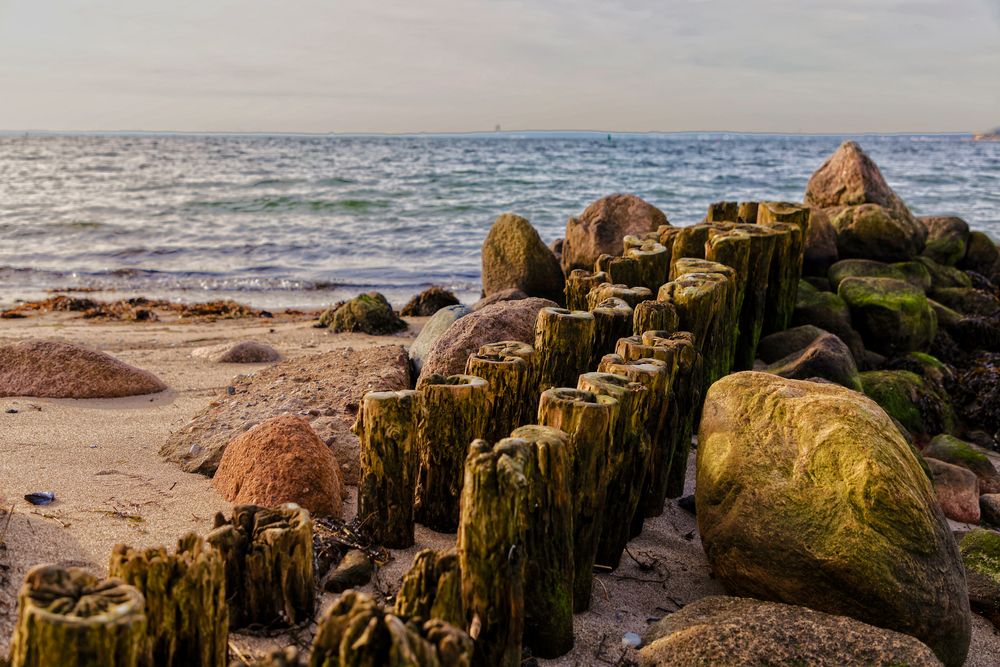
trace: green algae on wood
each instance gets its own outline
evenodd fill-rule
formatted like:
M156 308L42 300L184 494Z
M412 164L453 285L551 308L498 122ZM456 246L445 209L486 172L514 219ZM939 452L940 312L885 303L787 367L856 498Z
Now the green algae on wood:
M143 667L146 663L146 620L143 595L135 588L116 578L99 579L82 569L73 567L65 568L55 565L38 565L29 570L18 594L18 615L11 642L9 661L10 667Z
M363 397L354 429L360 440L360 480L358 494L358 520L375 542L390 548L407 548L414 543L414 501L419 463L419 447L417 433L420 393L412 390L369 393Z
M403 577L394 605L393 612L400 617L412 620L437 618L457 627L464 627L465 617L461 596L461 575L457 550L437 551L430 549L424 549L416 554L410 569Z
M495 441L507 436L513 429L529 421L531 416L524 408L526 402L531 402L531 397L537 393L537 385L532 368L524 358L512 355L485 353L480 352L469 356L465 370L466 374L482 378L488 382L487 397L487 416L483 437L490 441Z
M485 379L469 375L431 375L421 380L417 433L420 461L416 492L415 513L416 521L438 532L453 532L457 529L465 458L471 441L483 435L487 428L489 385Z
M591 357L595 331L595 318L591 313L583 311L571 311L561 308L545 307L538 312L535 328L534 344L539 391L574 384L578 375L586 370Z
M602 272L593 273L584 269L574 269L567 278L565 288L566 306L568 310L588 310L588 295L593 288L601 284L610 282L606 273Z
M639 246L626 247L625 253L627 257L631 257L638 263L639 285L646 287L654 294L669 278L669 273L671 253L660 243L650 240L645 240Z
M613 398L571 388L554 388L544 392L540 399L538 420L539 424L563 430L569 437L572 466L571 484L573 499L574 583L573 605L575 613L589 609L595 556L602 529L602 521L609 479L608 463L612 446L613 427L620 407L617 401Z
M595 272L602 272L607 275L611 283L626 285L630 287L642 285L642 276L640 270L639 262L634 257L601 254L595 263Z
M591 356L586 368L594 368L604 354L612 352L618 339L631 334L633 327L633 310L624 300L612 297L603 301L590 311L594 319L594 335Z
M776 240L777 233L767 228L756 225L744 224L736 228L750 236L750 247L745 282L743 305L740 312L734 364L734 370L747 370L753 367L763 325L767 298L769 276Z
M679 325L679 318L676 309L673 304L655 300L646 300L636 305L633 311L633 335L640 335L646 331L655 330L661 331L665 330L676 331Z
M228 651L228 612L226 598L224 561L218 551L208 546L196 534L190 533L180 539L175 552L171 554L163 547L138 550L119 544L114 547L109 564L109 576L117 578L139 590L145 599L145 612L147 619L147 633L145 653L149 664L158 667L226 667Z
M643 286L629 287L622 284L602 283L593 288L587 297L587 309L591 310L601 302L609 298L620 298L634 308L640 302L653 298L653 292Z
M776 233L775 242L768 279L762 327L762 336L786 329L790 322L797 294L797 280L793 281L793 277L801 270L796 268L801 259L801 249L804 241L800 227L791 224L779 222L766 226Z

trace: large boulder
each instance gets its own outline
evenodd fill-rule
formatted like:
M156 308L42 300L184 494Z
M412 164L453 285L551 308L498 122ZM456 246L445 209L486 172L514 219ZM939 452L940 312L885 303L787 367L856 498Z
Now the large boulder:
M826 208L867 204L875 204L906 217L911 215L904 203L886 182L878 167L855 141L845 141L840 146L809 179L804 196L804 204L814 207Z
M565 239L562 248L562 267L565 274L576 268L592 270L600 254L621 255L624 249L623 238L627 235L641 236L648 232L655 231L662 225L668 225L666 214L637 196L629 194L613 194L591 203L579 217L570 218L567 223Z
M942 664L927 646L911 636L866 624L851 618L818 612L804 607L737 597L709 596L700 599L665 617L648 628L643 638L645 646L640 652L640 665L647 667L671 667L683 665L698 665L722 667L740 667L748 665L808 665L812 667L841 667L845 665L933 667Z
M960 544L968 582L970 603L971 608L988 619L995 627L1000 628L1000 533L991 530L974 529L963 537Z
M305 416L313 429L330 448L340 465L340 477L345 484L356 485L359 474L359 440L351 431L363 395L370 391L397 391L410 387L409 363L405 349L397 344L359 349L342 349L285 361L248 375L237 376L228 388L196 414L187 424L171 434L160 450L160 455L181 465L183 471L214 475L228 443L239 435L271 417L291 414Z
M482 298L475 302L471 309L477 311L485 307L496 303L526 299L529 296L521 290L516 288L509 288L492 294Z
M564 277L559 264L552 250L546 246L535 229L527 219L511 213L504 213L496 219L482 245L482 280L484 297L500 291L513 288L520 289L529 296L545 298L561 303L563 299Z
M927 239L923 255L928 257L941 264L953 266L965 257L970 230L968 225L963 219L953 216L925 216L916 218L927 230Z
M445 307L439 310L425 323L417 337L410 346L408 351L411 363L416 375L418 375L429 352L436 342L453 323L471 312L468 308L462 305L454 305Z
M235 504L248 504L272 507L288 502L295 503L315 514L340 519L342 506L341 485L337 463L331 451L312 429L306 419L298 416L288 415L269 419L232 440L227 446L213 480L213 485L225 499Z
M827 213L821 209L813 208L811 212L805 240L802 273L807 276L825 276L828 268L838 260L837 236Z
M922 452L924 456L968 469L979 479L980 492L984 494L991 494L1000 493L1000 475L986 453L974 445L947 434L941 434L934 437Z
M767 364L771 364L806 347L828 332L819 327L811 325L800 325L764 336L759 342L756 355Z
M447 376L464 372L469 355L477 352L482 345L507 340L513 340L532 343L534 339L534 330L538 312L545 307L554 307L558 305L550 300L532 297L525 299L495 303L467 315L456 321L439 337L426 356L420 374L421 378L434 374Z
M167 386L153 374L130 365L103 352L78 345L55 341L26 340L0 346L0 396L26 396L52 398L113 398L156 393L166 390Z
M946 287L933 290L932 295L935 301L945 306L968 316L974 316L992 318L1000 317L1000 299L992 293L987 291L968 287Z
M948 396L921 376L913 372L904 370L880 370L861 373L860 377L864 393L907 429L914 438L921 442L927 442L936 435L953 431L955 423L955 416Z
M855 258L870 259L887 262L904 261L915 257L923 250L926 229L911 218L890 211L876 204L864 204L842 208L832 216L831 223L837 235L838 254L840 258Z
M766 367L765 371L785 378L807 380L818 378L824 379L854 390L861 391L861 384L857 367L850 350L841 339L831 333L824 332L804 347L791 353Z
M328 327L334 332L358 332L373 335L392 334L407 328L407 324L395 312L385 297L379 292L367 292L330 308L320 316L319 326Z
M410 299L400 312L402 316L416 317L431 316L440 310L450 306L459 305L459 300L450 290L437 286L431 286Z
M925 350L933 342L937 329L936 316L924 292L906 282L889 278L853 277L843 280L839 285L838 294L849 307L853 326L861 335L866 347L887 356L901 355L911 351Z
M828 276L832 290L837 290L842 281L851 277L869 277L890 278L907 282L924 292L932 286L932 278L928 269L922 264L916 261L900 262L890 264L873 260L861 259L845 259L837 262L829 268Z
M974 271L988 277L994 276L1000 263L1000 251L992 239L985 232L974 231L969 234L965 256L958 264L959 268Z
M979 490L978 478L968 469L924 456L924 460L932 475L934 490L943 512L947 518L960 522L976 524L980 521Z
M808 282L800 281L798 288L796 303L793 312L791 323L793 327L811 325L834 334L848 346L857 364L863 364L865 357L865 349L861 336L853 327L849 308L844 300L834 293L826 291L820 291Z
M944 664L956 667L964 662L970 642L970 619L964 574L958 550L929 481L916 456L885 412L864 395L835 385L789 380L765 373L747 372L732 374L715 383L707 393L698 438L696 494L697 517L702 543L715 576L731 594L806 606L915 636L933 649Z
M921 256L916 260L926 271L930 279L930 286L924 289L935 289L955 287L972 287L972 280L970 276L959 269L941 264L926 256Z

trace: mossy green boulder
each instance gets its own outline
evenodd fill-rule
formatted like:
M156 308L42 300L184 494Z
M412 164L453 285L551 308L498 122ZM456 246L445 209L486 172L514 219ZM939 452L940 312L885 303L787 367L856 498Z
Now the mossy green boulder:
M504 213L496 219L483 243L481 251L483 296L487 297L495 293L512 288L520 289L529 296L544 298L560 303L564 302L564 278L562 270L552 250L546 246L535 229L526 218L510 213Z
M923 452L925 456L968 469L976 475L979 480L980 492L985 494L1000 492L1000 475L986 453L974 445L947 434L940 434L932 439Z
M357 332L375 335L392 334L404 329L408 326L395 312L385 297L379 292L369 292L327 309L320 318L319 326L328 327L335 332Z
M833 292L819 290L806 281L801 281L798 286L797 297L790 325L794 327L812 325L835 335L848 346L857 364L863 364L865 356L865 350L861 335L853 328L850 311L845 301Z
M892 212L875 203L844 207L832 217L831 223L837 235L838 256L843 259L852 258L870 259L886 262L906 261L920 254L923 249L927 231L909 216Z
M921 376L913 372L904 370L882 370L860 373L864 393L878 404L892 417L902 424L918 441L927 442L937 434L950 432L954 429L955 417L949 398Z
M831 266L828 272L831 288L835 291L844 279L851 277L872 277L891 278L905 281L922 290L930 289L932 283L931 276L926 267L914 261L900 262L889 264L873 260L857 259L847 259L838 262Z
M914 263L918 263L924 267L930 277L931 285L925 287L925 290L931 288L971 287L972 283L971 278L963 271L954 267L941 264L928 257L918 257Z
M961 218L953 216L926 216L916 218L927 230L927 239L923 255L943 265L953 266L965 257L968 239L970 232L968 224Z
M960 547L968 581L970 605L973 610L990 620L995 627L1000 628L1000 533L984 529L974 529L965 535L960 542Z
M964 270L971 270L991 278L995 276L1000 265L1000 251L991 237L984 232L974 231L969 235L965 257L958 263L958 267Z
M947 666L963 665L970 642L970 621L966 585L958 549L928 479L916 457L886 413L865 395L836 385L790 380L764 373L742 371L717 381L707 393L698 438L696 498L698 528L711 569L730 594L805 606L915 636L929 646Z
M854 328L859 332L867 348L889 357L913 351L926 350L934 340L937 329L937 319L924 292L904 281L890 278L853 277L842 280L837 292L849 307Z
M642 667L674 667L684 665L735 667L749 665L831 667L862 665L870 667L939 667L941 663L927 646L911 636L866 624L848 617L831 615L803 607L739 597L709 596L700 599L665 617L648 628L643 637L644 645L638 656Z
M933 290L931 294L935 300L945 306L968 316L991 317L1000 317L1000 300L989 291L968 287L946 287Z

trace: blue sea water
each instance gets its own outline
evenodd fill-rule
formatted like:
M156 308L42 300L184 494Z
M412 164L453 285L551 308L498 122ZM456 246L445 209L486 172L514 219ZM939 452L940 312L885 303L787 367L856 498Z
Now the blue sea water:
M1000 142L971 142L968 136L799 136L705 134L615 135L578 133L433 136L0 135L0 304L44 296L46 290L73 287L99 288L107 298L138 295L194 301L229 297L261 307L318 307L372 288L384 292L396 306L431 283L449 287L468 303L480 293L479 247L494 217L509 210L529 218L547 243L561 236L567 219L595 199L613 192L634 192L661 208L675 226L700 221L709 203L724 199L801 199L808 177L845 138L857 139L916 214L955 214L1000 239Z

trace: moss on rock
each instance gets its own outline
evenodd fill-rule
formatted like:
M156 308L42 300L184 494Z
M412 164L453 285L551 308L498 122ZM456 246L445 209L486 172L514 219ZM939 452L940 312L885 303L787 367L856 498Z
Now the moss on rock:
M927 349L933 341L937 331L937 319L924 292L904 281L887 278L853 277L841 281L837 294L848 304L853 325L861 335L866 347L887 356L891 356Z
M357 332L378 335L395 333L406 328L407 324L395 312L385 297L379 292L369 292L327 309L320 317L319 326L328 327L335 332Z
M923 249L926 230L910 217L898 212L893 212L875 204L864 204L855 206L847 206L836 214L831 221L837 235L837 243L839 258L860 258L891 262L908 260L918 255Z
M955 423L955 416L947 396L942 393L915 373L903 370L883 370L860 373L864 393L875 401L892 417L897 420L916 438L925 442L936 434L953 431Z

